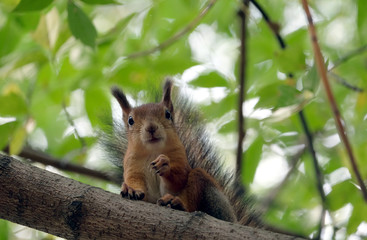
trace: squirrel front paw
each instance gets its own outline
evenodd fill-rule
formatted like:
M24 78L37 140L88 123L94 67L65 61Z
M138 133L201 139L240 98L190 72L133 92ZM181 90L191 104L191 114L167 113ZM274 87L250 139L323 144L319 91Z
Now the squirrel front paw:
M186 209L182 201L179 197L171 195L172 194L165 194L162 198L158 199L157 204L161 206L165 206L169 207L173 209L184 211L186 211Z
M130 187L125 183L123 183L121 189L121 193L120 193L123 198L127 198L133 200L141 200L143 199L145 195L143 191L137 190L134 189Z
M155 173L160 175L158 176L163 176L167 175L170 171L170 164L169 166L170 161L168 157L165 155L164 154L160 154L155 160L151 162L152 168L157 172Z

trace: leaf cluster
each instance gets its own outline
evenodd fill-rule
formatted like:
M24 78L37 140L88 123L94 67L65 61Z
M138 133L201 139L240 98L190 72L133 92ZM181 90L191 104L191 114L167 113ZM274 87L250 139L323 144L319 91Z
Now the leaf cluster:
M236 0L189 0L185 1L177 0L7 0L0 2L0 150L8 146L12 154L19 154L26 145L73 163L101 169L110 167L98 148L96 131L104 126L100 119L104 116L118 117L119 113L109 93L110 85L120 85L138 105L143 102L153 83L158 86L165 76L173 76L180 87L200 107L228 168L233 168L237 129L236 115L238 90L237 77L240 66L237 61L239 53L239 20L237 13L241 3ZM315 148L323 176L328 206L323 238L366 237L367 205L363 200L355 180L344 149L338 137L332 114L317 74L306 24L300 4L296 1L258 0L273 21L280 27L280 33L288 46L284 49L280 48L273 32L256 8L250 4L248 23L247 82L247 98L243 105L246 122L246 136L244 144L242 179L245 185L261 199L267 200L274 191L278 189L265 214L266 221L279 227L311 236L317 231L322 203L316 187L316 178L298 112L303 110L313 136ZM311 1L321 46L330 75L332 89L336 97L362 176L367 180L367 73L367 51L362 47L367 45L367 2L363 0L321 1ZM162 44L190 25L209 5L210 9L200 21L166 46ZM106 183L94 182L88 178L69 172L68 176L114 191L119 190ZM0 236L7 236L5 232L0 230ZM10 225L0 221L1 226Z

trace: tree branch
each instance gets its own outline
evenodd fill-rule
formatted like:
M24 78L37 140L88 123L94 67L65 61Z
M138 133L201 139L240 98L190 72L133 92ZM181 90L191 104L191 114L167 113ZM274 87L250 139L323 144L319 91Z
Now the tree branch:
M342 64L346 62L351 58L355 57L356 55L361 54L367 50L367 45L364 45L350 52L344 56L339 59L335 61L334 65L330 68L328 70L328 74L333 77L336 81L347 88L357 92L362 92L365 90L364 89L354 86L349 83L344 79L332 71L336 68Z
M356 92L360 92L360 93L364 92L364 89L360 88L356 86L352 85L345 80L345 79L340 76L336 74L332 71L329 71L328 74L336 80L336 82L342 85L347 88L352 90Z
M140 201L123 200L118 194L114 194L38 168L21 162L5 155L0 155L0 207L0 218L31 227L67 239L183 239L249 239L253 238L264 239L295 239L294 237L221 221L199 212L190 213L174 210Z
M170 38L165 41L161 43L157 46L147 50L139 51L141 52L136 52L126 56L126 59L132 59L149 55L157 51L162 50L168 47L185 35L190 32L193 28L197 26L197 25L209 11L214 5L216 2L216 0L210 0L203 8L200 12L198 16L194 19L185 27L178 32Z
M238 139L237 148L236 171L236 178L240 187L242 182L240 179L241 173L243 170L243 142L246 134L245 127L245 122L243 114L243 104L245 100L246 90L246 68L247 62L246 57L247 50L246 46L247 38L247 29L246 24L247 26L246 18L247 20L249 2L248 0L244 0L239 12L239 16L241 17L241 44L240 48L239 83L238 111Z
M120 185L122 181L121 175L114 173L107 173L98 171L78 165L67 162L60 159L57 159L47 154L33 149L28 147L24 147L18 155L24 158L47 165L52 166L61 170L63 170L81 174L102 180L111 182ZM6 148L4 151L8 153L10 149Z
M324 226L326 210L327 210L327 206L326 195L323 188L324 183L323 179L323 175L318 163L315 150L314 149L312 145L312 147L308 146L312 157L314 169L316 177L316 183L317 187L321 200L322 204L322 208L319 225L319 227L316 238L314 239L320 239L321 237L322 230ZM312 144L313 140L313 138L309 130L307 125L305 115L304 117L303 111L300 111L299 114L303 127L304 126L308 144Z
M319 226L318 233L315 239L320 239L320 238L324 224L326 209L327 211L327 206L325 193L323 187L323 178L321 170L319 166L313 144L313 138L308 126L308 124L304 114L303 110L300 110L298 114L304 131L307 139L307 145L312 157L317 183L317 188L319 192L322 204L322 208ZM277 24L273 23L270 19L266 13L257 2L256 0L250 0L254 5L261 13L263 17L267 23L269 27L273 32L282 50L286 48L286 44L282 37L280 36L279 32L279 28L273 26L277 26ZM293 77L293 73L288 73L288 77ZM290 171L284 181L288 178L292 171ZM277 191L279 191L279 188L283 185L279 185ZM267 204L270 205L269 201Z
M349 60L349 59L354 57L359 54L364 53L362 52L367 51L367 45L364 45L350 52L336 61L335 61L334 65L327 71L330 71Z
M274 200L284 186L289 180L289 179L294 172L298 169L300 162L301 157L304 153L305 152L305 148L303 148L293 156L291 157L289 163L290 161L291 165L287 173L281 182L275 187L270 191L267 193L266 197L261 200L261 208L263 212L265 212L270 208L274 201Z
M343 142L350 160L351 165L360 187L364 199L367 203L367 190L360 173L357 164L355 157L353 153L352 147L347 136L346 131L342 122L342 117L338 108L335 98L333 94L328 80L327 73L323 58L318 42L316 31L308 5L307 0L302 0L302 4L308 20L309 26L309 32L310 34L318 72L324 86L325 91L334 116L339 135Z
M66 105L64 101L62 104L62 107L65 113L67 121L68 121L71 126L72 128L73 126L74 132L75 134L77 139L80 141L82 149L86 149L87 145L84 138L81 137L78 130L75 125L73 120L66 108Z
M254 6L258 9L266 22L276 37L277 40L282 50L286 48L286 45L282 37L280 36L279 31L279 25L276 23L272 22L268 15L265 11L261 6L262 5L258 4L256 0L250 0Z

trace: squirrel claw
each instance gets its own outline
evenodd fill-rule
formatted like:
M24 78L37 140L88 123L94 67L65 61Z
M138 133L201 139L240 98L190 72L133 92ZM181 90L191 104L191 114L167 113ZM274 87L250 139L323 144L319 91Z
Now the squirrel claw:
M145 196L144 192L137 190L134 189L130 187L125 183L123 183L120 194L121 194L122 197L125 198L133 200L142 200Z
M169 161L170 161L168 157L166 155L162 154L160 154L155 160L151 162L152 167L158 175L162 176L168 174L170 170Z
M158 199L157 204L160 206L165 206L169 207L173 209L184 211L186 211L186 210L182 201L179 197L171 195L172 194L167 194L162 197L163 198Z

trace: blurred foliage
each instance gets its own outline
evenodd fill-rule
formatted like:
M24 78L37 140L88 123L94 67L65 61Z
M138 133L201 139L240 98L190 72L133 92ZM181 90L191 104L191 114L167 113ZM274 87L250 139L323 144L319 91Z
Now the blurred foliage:
M8 145L12 154L18 154L25 144L54 156L67 159L74 163L100 169L107 168L106 159L100 162L95 131L101 127L101 116L112 113L109 86L117 84L139 101L151 81L158 82L168 75L173 76L178 84L201 108L213 136L229 166L233 166L236 137L237 81L239 46L239 20L237 14L240 0L218 0L198 25L166 47L138 57L130 55L156 47L183 29L205 9L210 0L157 0L1 0L0 8L0 150ZM343 146L340 142L331 112L316 72L304 15L299 1L285 1L259 0L269 17L280 26L280 32L288 48L281 50L275 37L257 9L251 5L248 29L247 100L244 107L245 111L247 132L245 143L243 181L259 199L265 199L285 177L288 171L292 171L264 215L267 223L312 237L317 231L321 208L311 157L306 148L305 136L297 114L302 108L314 137L314 144L323 174L328 207L322 237L326 239L361 239L367 236L367 206L359 191ZM366 49L367 39L367 2L363 0L320 0L310 2L326 64L333 74L330 78L362 175L367 179L367 56ZM0 220L0 239L25 239L7 230L14 225ZM87 183L117 191L108 184L70 173L61 173ZM361 91L346 87L347 84L358 87Z

